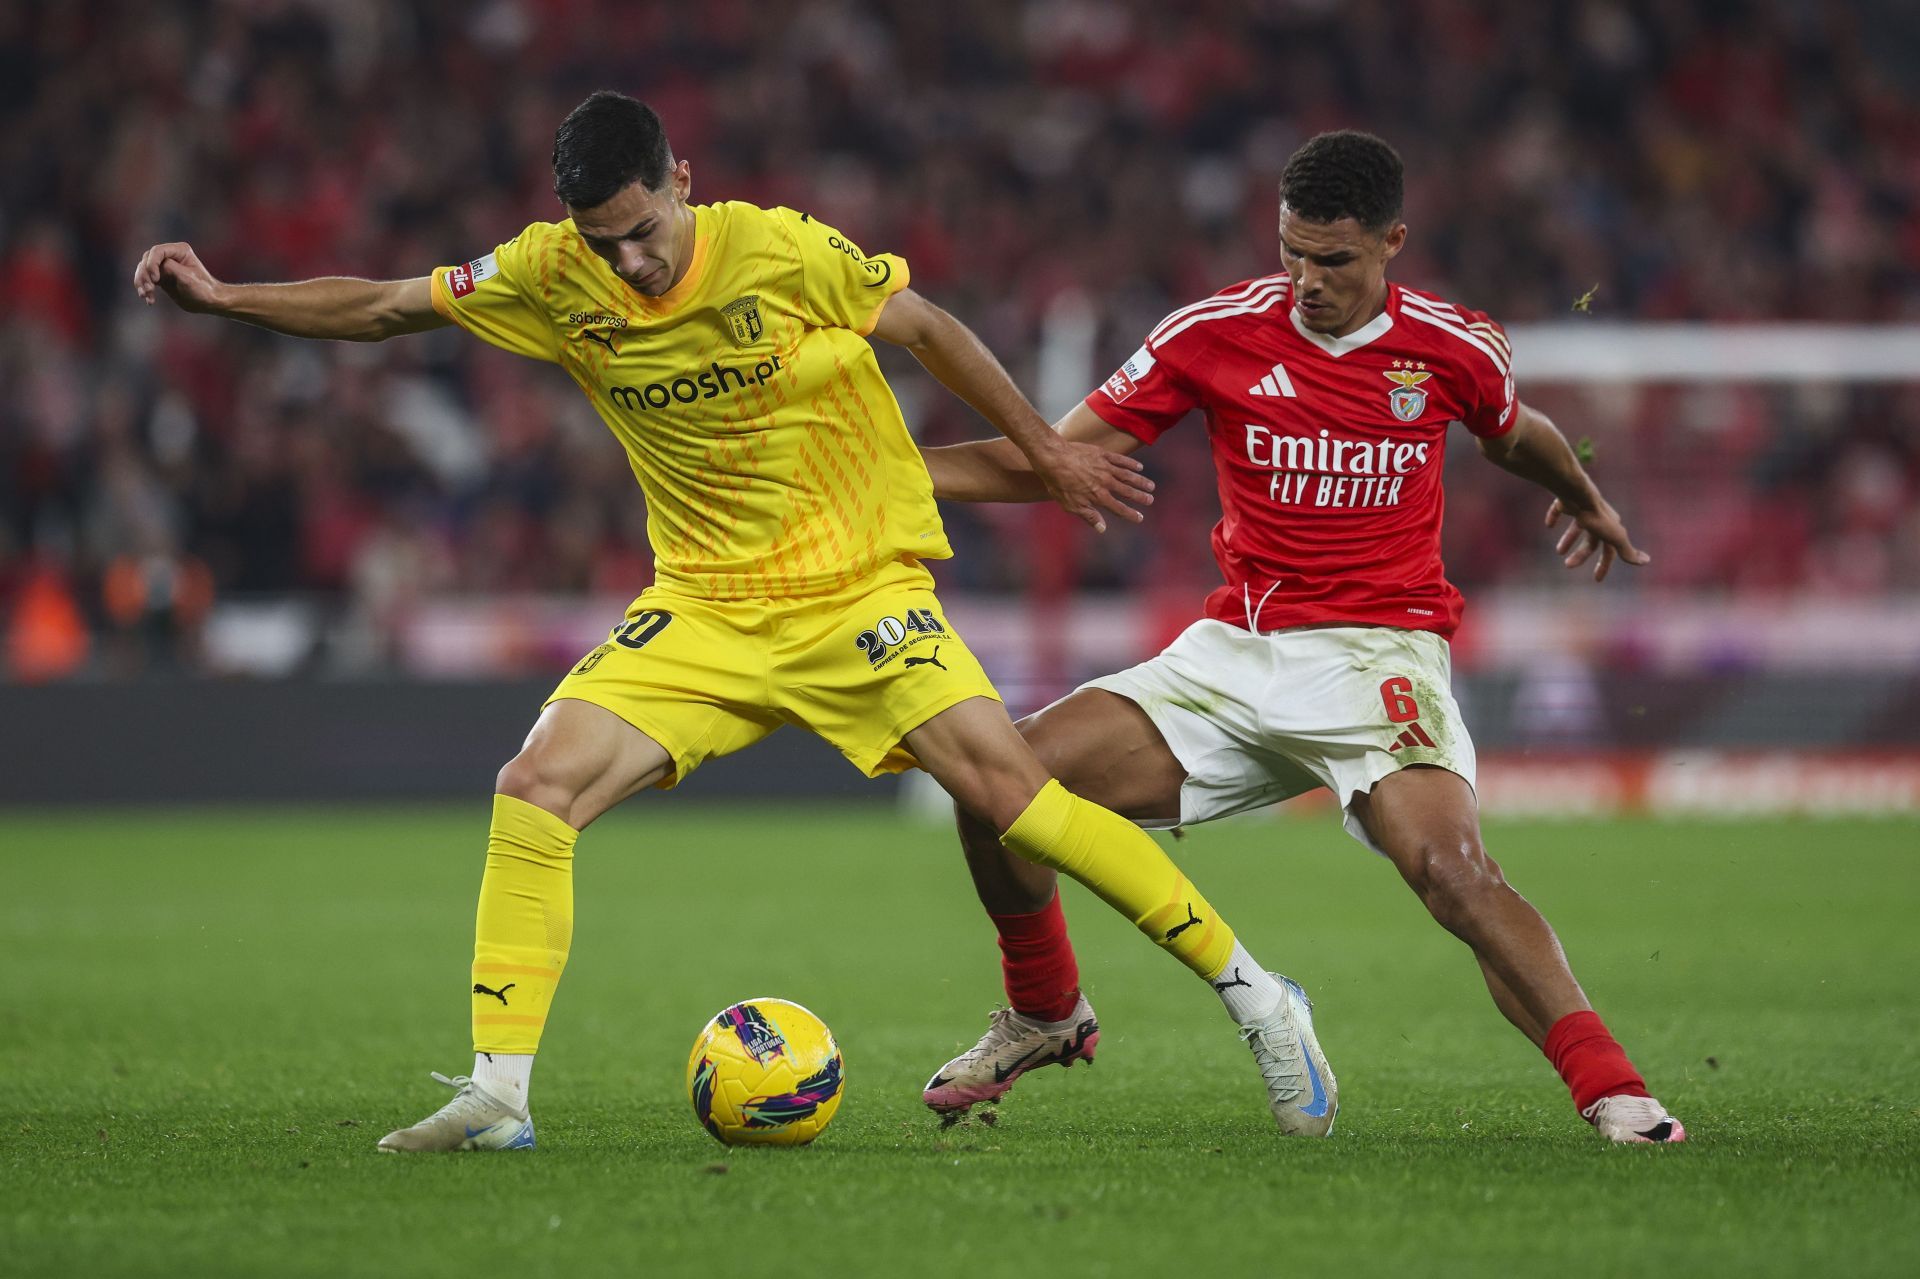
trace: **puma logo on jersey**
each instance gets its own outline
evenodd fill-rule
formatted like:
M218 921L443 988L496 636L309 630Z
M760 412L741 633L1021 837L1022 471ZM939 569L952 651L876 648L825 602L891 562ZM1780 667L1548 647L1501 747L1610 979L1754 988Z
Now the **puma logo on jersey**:
M612 353L617 355L618 353L612 331L602 334L589 330L582 330L581 336L587 340L603 345Z
M496 991L479 983L474 983L473 994L491 996L499 999L503 1006L507 1006L509 1002L506 997L506 992L514 988L518 983L509 983Z

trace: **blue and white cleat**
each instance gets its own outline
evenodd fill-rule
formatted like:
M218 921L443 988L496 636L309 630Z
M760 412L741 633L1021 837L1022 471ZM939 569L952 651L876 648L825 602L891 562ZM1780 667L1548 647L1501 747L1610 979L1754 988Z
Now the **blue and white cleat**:
M471 1150L532 1150L535 1146L535 1131L529 1112L512 1109L490 1094L468 1076L447 1077L432 1071L432 1079L457 1090L455 1097L439 1110L412 1126L391 1132L380 1140L377 1148L383 1152L445 1152Z
M1331 1133L1338 1110L1338 1085L1314 1034L1311 1003L1298 984L1280 974L1270 974L1283 986L1284 996L1264 1018L1241 1027L1240 1036L1250 1047L1267 1086L1271 1113L1284 1134L1325 1137Z

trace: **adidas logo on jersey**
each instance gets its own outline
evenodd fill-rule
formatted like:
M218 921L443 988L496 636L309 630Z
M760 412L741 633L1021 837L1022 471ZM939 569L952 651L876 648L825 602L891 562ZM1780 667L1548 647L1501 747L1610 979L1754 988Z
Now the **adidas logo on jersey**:
M1247 392L1252 396L1297 398L1297 394L1282 363L1276 363L1266 375Z

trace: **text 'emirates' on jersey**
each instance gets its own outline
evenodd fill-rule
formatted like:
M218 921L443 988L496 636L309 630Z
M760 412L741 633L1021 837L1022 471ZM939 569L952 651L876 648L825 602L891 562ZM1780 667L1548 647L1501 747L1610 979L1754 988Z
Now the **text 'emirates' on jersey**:
M1150 443L1194 409L1203 411L1217 473L1223 514L1211 541L1225 584L1206 598L1206 615L1255 630L1330 624L1385 625L1452 635L1461 615L1461 595L1444 576L1440 547L1443 501L1441 478L1448 428L1460 425L1479 437L1496 436L1511 428L1516 405L1507 338L1483 313L1457 307L1431 295L1392 284L1381 316L1339 339L1307 330L1292 309L1288 276L1278 275L1242 283L1166 316L1129 360L1085 401L1108 424Z
M502 349L559 364L576 380L624 448L648 504L649 535L661 584L717 600L830 594L898 559L950 556L925 468L867 339L887 299L908 285L908 266L895 255L867 256L837 231L793 210L729 202L695 207L695 248L685 276L656 299L638 293L589 250L570 222L535 223L482 258L433 272L434 306L467 330Z

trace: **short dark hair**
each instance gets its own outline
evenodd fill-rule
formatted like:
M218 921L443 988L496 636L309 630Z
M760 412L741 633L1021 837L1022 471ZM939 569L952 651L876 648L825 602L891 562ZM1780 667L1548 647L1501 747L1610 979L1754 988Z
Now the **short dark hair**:
M552 160L555 193L562 203L573 208L591 208L606 202L637 179L650 191L658 191L666 182L675 162L659 115L644 103L616 91L602 90L592 94L569 113L556 132Z
M1295 214L1312 221L1330 223L1350 217L1370 232L1384 232L1399 220L1403 208L1404 166L1397 152L1381 138L1361 131L1343 130L1318 134L1295 151L1286 164L1280 183L1280 197Z

